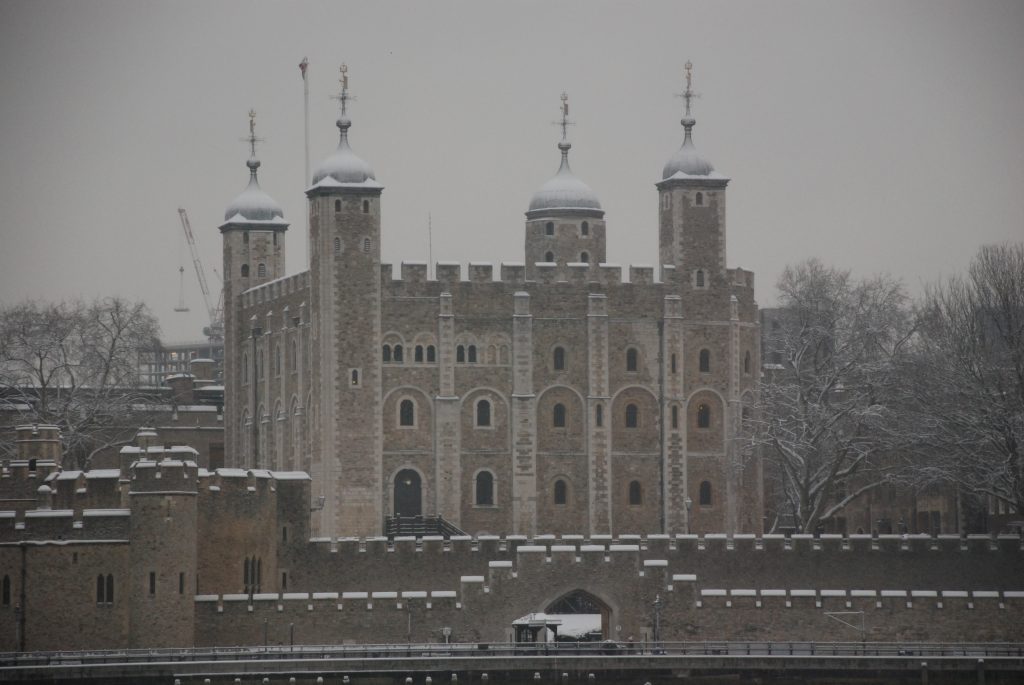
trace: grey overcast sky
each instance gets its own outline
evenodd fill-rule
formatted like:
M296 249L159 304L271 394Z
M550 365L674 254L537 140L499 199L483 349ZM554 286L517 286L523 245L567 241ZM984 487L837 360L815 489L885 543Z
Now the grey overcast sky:
M531 195L558 168L558 94L570 95L573 170L596 191L607 214L609 263L654 265L657 260L656 190L663 164L681 143L683 64L694 62L696 146L728 177L728 264L756 271L758 301L769 306L782 266L810 256L865 274L886 271L902 277L910 289L963 268L980 244L1024 239L1024 2L559 2L141 2L0 0L0 302L114 294L144 299L159 317L167 340L199 339L205 313L175 210L187 208L210 279L221 264L219 226L226 206L247 184L247 111L257 110L261 186L281 204L291 225L287 240L289 274L306 269L302 83L297 65L305 55L310 61L310 155L313 168L334 149L338 65L349 64L353 147L383 182L383 255L388 262L427 260L427 213L433 215L434 261L523 261L523 215ZM179 264L185 266L187 314L176 314Z

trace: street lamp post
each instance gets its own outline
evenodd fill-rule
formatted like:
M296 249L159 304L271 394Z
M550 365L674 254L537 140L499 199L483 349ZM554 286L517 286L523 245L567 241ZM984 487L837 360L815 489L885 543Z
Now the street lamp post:
M660 594L658 594L653 602L654 614L654 628L653 633L654 649L658 651L660 643L660 614L663 603L660 598Z
M689 534L691 533L691 512L693 501L689 496L685 496L684 503L686 511L686 533Z

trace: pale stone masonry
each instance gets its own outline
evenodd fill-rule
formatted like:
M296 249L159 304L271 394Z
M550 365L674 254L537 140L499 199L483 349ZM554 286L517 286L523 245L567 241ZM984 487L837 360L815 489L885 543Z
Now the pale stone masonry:
M402 263L399 278L381 261L383 186L348 144L347 92L343 92L339 148L315 173L308 191L310 270L285 278L283 213L257 185L254 159L250 186L228 209L221 229L224 240L225 306L226 463L233 467L308 471L312 478L314 536L377 535L389 515L439 514L466 532L500 534L665 532L761 532L762 522L761 467L737 449L742 412L754 402L760 366L759 325L751 272L726 267L726 187L728 183L693 147L689 112L684 120L685 140L658 180L660 266L620 267L606 262L607 225L597 196L568 167L569 142L560 142L561 169L534 194L525 216L524 263L502 264L497 274L490 264L437 264L433 279L424 263Z

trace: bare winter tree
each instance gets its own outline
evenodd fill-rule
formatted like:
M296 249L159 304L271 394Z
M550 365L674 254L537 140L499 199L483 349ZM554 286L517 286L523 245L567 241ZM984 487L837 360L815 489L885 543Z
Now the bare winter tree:
M95 452L130 440L151 397L139 387L138 368L140 354L158 347L159 326L145 304L129 302L119 298L107 298L89 303L77 302L50 304L27 302L0 309L0 405L20 422L45 423L59 426L63 435L66 466L87 467ZM9 456L15 448L11 443L0 443L0 451Z
M814 259L786 268L779 281L780 306L762 332L768 366L756 409L746 421L750 450L760 450L768 471L777 475L775 506L780 514L791 518L799 531L813 531L823 519L839 514L848 504L866 492L893 479L900 466L894 454L890 384L895 359L910 336L910 317L902 284L886 276L854 281L848 272L826 267Z
M955 484L964 490L995 501L1016 512L1024 512L1024 344L1024 243L982 247L965 276L951 278L928 289L919 310L919 339L907 361L907 403L917 432L922 476L927 479Z

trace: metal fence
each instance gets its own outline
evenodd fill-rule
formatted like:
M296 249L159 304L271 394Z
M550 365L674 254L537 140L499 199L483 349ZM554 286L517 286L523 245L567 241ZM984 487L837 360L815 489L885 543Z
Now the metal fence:
M756 657L939 658L1024 658L1024 643L887 643L865 642L738 642L726 641L638 643L606 642L563 643L353 644L337 645L251 646L199 648L178 648L0 653L0 667L24 668L69 665L123 664L165 662L331 659L370 660L405 658L470 659L484 657L612 657L616 658L703 657Z

